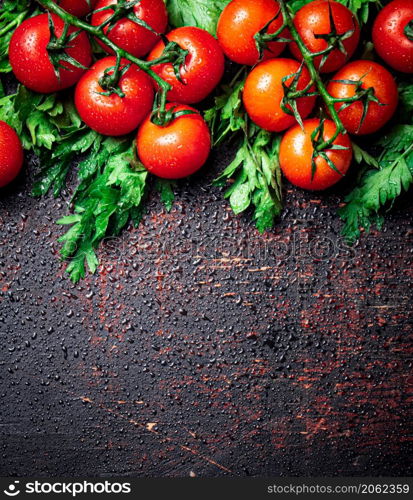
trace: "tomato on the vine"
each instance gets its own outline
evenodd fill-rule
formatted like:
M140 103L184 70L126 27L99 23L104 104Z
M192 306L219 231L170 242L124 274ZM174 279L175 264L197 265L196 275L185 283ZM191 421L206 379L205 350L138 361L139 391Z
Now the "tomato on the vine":
M110 24L104 28L104 32L113 43L136 57L140 57L144 56L152 49L159 39L159 34L165 33L168 22L168 16L165 4L163 0L142 0L135 4L130 12L132 19L125 17L118 20L112 25ZM110 8L111 5L115 6L119 3L118 0L99 0L92 16L91 24L94 26L100 26L105 22L114 14L114 10ZM113 54L112 50L99 40L97 40L107 53ZM138 24L139 19L143 24Z
M358 45L360 37L360 28L357 20L355 16L347 7L333 0L316 0L303 6L296 14L293 21L298 32L307 48L313 53L317 53L326 50L332 42L337 45L328 53L326 58L321 55L314 58L314 64L320 72L325 73L336 71L346 63L354 53ZM295 58L302 61L302 54L296 42L290 42L290 49ZM329 21L331 17L334 22Z
M16 178L22 168L24 157L21 141L13 128L3 121L0 121L0 188L4 187Z
M92 11L96 4L97 0L57 0L56 3L63 9L67 12L77 17L84 17Z
M126 60L121 61L121 75L117 84L117 88L104 88L104 79L114 74L116 63L116 57L109 56L96 62L92 67L80 80L75 90L75 104L81 118L92 129L104 135L115 136L125 135L136 129L151 110L154 98L154 90L151 78L135 65L131 64Z
M357 135L371 134L379 130L391 119L398 105L398 90L396 82L390 72L382 66L372 61L364 60L352 61L336 73L327 87L329 93L333 98L346 99L354 97L357 92L364 94L359 100L345 107L345 103L337 102L335 107L344 126L349 133Z
M169 179L179 179L192 175L204 165L208 158L211 148L211 138L209 128L199 112L189 106L177 104L168 104L167 109L178 113L189 111L190 113L175 118L166 126L160 126L152 123L150 116L145 120L138 131L137 140L137 147L139 158L148 171L159 177Z
M258 34L270 23L266 32L269 35L273 34L279 30L283 24L283 17L280 11L280 6L276 0L232 0L224 9L219 19L217 31L218 39L227 57L231 60L240 64L253 65L259 61L260 55L257 45L257 41L255 37ZM264 44L263 60L276 57L285 49L286 43L275 41ZM285 36L285 31L279 37Z
M9 57L11 66L16 77L22 84L34 91L41 93L52 93L73 86L80 78L85 70L75 66L67 61L60 60L59 63L64 67L59 69L59 78L57 76L48 51L48 47L51 37L48 14L41 14L24 21L14 32L9 47ZM72 40L64 50L66 54L85 67L90 66L92 59L92 52L89 40L85 32L80 33ZM52 13L51 17L54 27L56 37L61 37L64 26L62 19ZM75 28L70 27L68 34L74 33Z
M257 125L266 130L274 132L280 132L292 126L296 121L294 115L286 113L282 108L282 103L285 98L284 85L288 86L291 90L298 91L306 89L311 80L310 73L305 66L301 67L297 60L280 58L266 61L261 63L252 70L246 80L243 93L243 101L248 114ZM297 109L302 118L306 118L311 112L314 107L316 96L307 96L296 99ZM311 94L316 88L313 86L307 90ZM291 112L291 104L285 102L285 103ZM294 82L294 89L290 88Z
M410 0L394 0L382 9L375 21L373 28L373 40L376 51L383 60L393 68L401 72L409 73L413 73L413 2Z
M180 82L176 76L172 63L164 63L153 66L153 70L163 79L169 83L172 87L168 94L168 100L188 104L200 102L208 96L220 82L224 72L224 56L221 48L217 40L205 30L195 27L181 27L170 32L167 36L168 40L177 43L180 47L188 52L184 63L180 68ZM162 40L155 47L149 55L148 60L151 61L161 57L164 51L165 45Z
M279 156L281 169L288 180L293 184L301 188L309 190L324 190L339 182L349 169L352 159L352 145L348 135L340 134L333 143L346 149L330 149L324 152L328 156L329 162L319 154L314 157L315 167L315 172L313 177L313 159L314 153L313 134L320 125L320 120L315 118L304 121L304 131L298 124L286 132L281 142ZM330 120L324 120L322 140L327 141L333 137L337 129L335 124Z

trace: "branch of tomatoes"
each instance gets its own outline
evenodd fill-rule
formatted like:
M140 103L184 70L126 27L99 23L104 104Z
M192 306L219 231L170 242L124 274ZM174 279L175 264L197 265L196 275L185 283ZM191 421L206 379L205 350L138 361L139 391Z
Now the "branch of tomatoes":
M320 95L336 127L334 134L328 140L322 140L322 135L314 135L314 139L316 143L314 149L314 156L322 152L332 148L337 138L342 134L346 134L347 132L340 118L337 110L334 104L341 103L350 104L357 101L361 98L359 91L353 97L346 99L335 98L330 95L314 63L314 58L327 55L334 49L334 45L330 44L327 49L319 53L310 52L297 30L291 13L285 0L279 0L281 12L284 20L285 26L289 30L291 37L296 43L302 55L304 62L310 73L311 79L311 84L315 84ZM308 95L308 89L307 88L297 94L294 99Z
M115 43L105 34L104 29L119 18L125 15L132 15L135 23L136 18L130 9L135 5L135 2L119 2L115 9L113 14L101 26L93 26L69 13L62 8L53 0L35 0L43 7L63 20L66 26L70 25L78 28L88 33L103 43L113 51L116 56L116 65L106 71L105 76L101 81L103 89L109 92L114 92L121 96L121 90L116 87L119 79L126 70L122 65L122 59L125 59L134 64L154 80L159 89L152 116L153 121L158 125L163 126L167 125L177 116L167 108L167 94L171 90L172 86L151 69L152 67L161 63L169 62L172 63L177 77L179 76L179 67L186 56L187 52L179 47L176 43L170 42L164 37L165 48L162 57L154 60L148 61L143 60L133 55L121 48ZM65 40L61 40L61 45ZM145 22L146 29L148 27Z

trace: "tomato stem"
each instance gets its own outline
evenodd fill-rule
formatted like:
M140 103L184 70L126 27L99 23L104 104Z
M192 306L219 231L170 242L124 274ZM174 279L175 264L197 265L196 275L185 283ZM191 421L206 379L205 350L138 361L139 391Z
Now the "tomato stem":
M95 27L78 18L67 12L58 5L52 0L36 0L41 6L60 17L66 23L81 29L98 39L102 42L114 52L119 62L123 57L133 63L152 78L158 86L161 95L159 100L161 108L160 114L166 113L166 99L167 93L171 90L172 86L160 77L156 72L151 69L153 62L140 59L121 48L109 39L105 34L102 26Z
M337 111L334 105L336 101L329 93L314 64L314 58L320 55L313 53L309 50L295 27L292 16L285 0L279 0L279 2L285 23L289 30L292 38L298 45L304 61L310 73L311 80L317 87L318 91L326 106L332 119L336 126L336 130L334 134L329 140L321 141L316 147L317 151L320 152L329 149L340 134L346 134L347 132L340 119Z

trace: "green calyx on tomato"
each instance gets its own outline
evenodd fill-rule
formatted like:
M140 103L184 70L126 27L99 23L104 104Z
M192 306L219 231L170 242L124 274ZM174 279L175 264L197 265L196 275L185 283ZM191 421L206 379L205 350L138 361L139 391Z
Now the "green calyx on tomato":
M404 32L406 36L409 40L413 41L413 18L406 26L404 30Z
M186 59L189 53L189 51L180 46L179 43L173 41L169 41L165 35L161 35L162 40L165 45L165 48L162 54L158 59L151 61L151 65L155 65L169 63L171 64L174 72L175 76L180 83L184 84L183 77L182 79L181 73L184 68Z
M352 85L355 89L355 94L353 98L343 99L342 104L338 111L340 112L348 108L355 102L361 103L363 109L358 128L357 133L359 132L363 125L368 115L369 108L373 102L380 106L386 106L386 104L381 102L376 95L374 87L370 87L364 88L362 80L355 81L349 80L332 80L332 82L341 84L346 85Z
M162 97L160 93L157 93L155 97L153 109L150 117L150 121L155 125L162 127L166 127L172 122L180 117L196 113L198 112L188 106L184 107L176 105L162 105Z
M269 43L277 42L282 43L288 43L292 40L282 35L286 28L283 20L281 26L274 32L270 33L269 31L271 26L282 17L281 8L277 13L273 18L269 20L263 28L254 35L255 42L259 55L259 62L264 58L265 51L269 50Z
M277 57L286 47L283 31L285 27L285 21L282 14L279 2L275 0L233 0L226 5L218 20L217 33L218 39L224 52L229 59L239 64L253 66L260 61Z
M303 123L297 100L304 97L307 98L313 98L319 95L315 90L314 85L310 78L304 89L300 89L300 82L303 75L304 67L304 62L302 62L297 72L286 76L282 78L282 85L284 93L284 97L281 102L281 108L286 114L293 115L299 125L303 128ZM289 85L291 78L293 78L292 82Z
M347 50L343 42L348 39L349 39L354 35L356 31L356 26L353 18L353 27L343 33L338 32L332 9L330 2L328 2L328 10L330 26L330 32L325 34L318 34L314 33L314 38L317 40L324 40L328 45L327 49L323 50L319 53L313 56L321 55L322 57L319 68L322 69L326 62L331 52L336 49L342 53L345 57L349 56Z
M107 28L107 34L109 34L115 26L118 21L122 19L127 19L150 31L157 36L160 35L151 26L142 19L141 19L135 14L134 10L137 5L141 3L141 0L118 0L116 4L110 4L97 9L94 13L95 14L111 10L112 14L98 27L103 28Z
M131 67L131 63L122 65L121 59L119 56L116 61L116 65L109 67L105 69L103 75L99 80L99 84L104 91L105 92L99 92L99 94L105 96L109 96L116 93L119 97L124 98L125 94L119 85L119 82Z
M193 104L203 101L217 86L223 77L225 66L224 54L218 42L211 34L204 30L196 27L182 27L169 32L166 37L157 44L148 56L148 61L155 73L170 86L167 97L169 102L177 102L185 104ZM162 62L167 41L176 43L179 47L187 52L184 64L176 64L174 69L172 62ZM176 71L179 65L180 78L177 78Z
M68 69L67 64L86 71L88 68L67 53L66 49L71 48L71 43L81 34L81 30L76 30L69 34L70 25L65 21L61 36L57 36L54 21L52 15L48 12L48 18L50 33L50 40L46 48L51 62L53 66L57 79L60 80L60 69Z
M307 53L311 56L314 67L321 73L330 73L339 69L349 60L356 50L360 37L360 28L354 13L341 3L331 0L318 0L304 5L295 15L293 21L294 27L306 48ZM303 52L295 39L290 45L290 49L295 58L299 60L303 59Z
M349 63L336 74L327 86L327 90L332 99L336 111L343 126L348 133L356 135L370 134L378 131L390 120L396 110L399 98L397 84L392 74L385 68L379 64L368 60L357 60Z
M335 143L335 139L340 135L337 130L331 139L327 141L332 143L327 146L325 136L325 119L321 119L319 125L314 130L311 135L311 140L313 148L313 152L311 162L311 181L313 181L317 170L317 158L321 157L333 171L343 177L345 174L337 168L334 162L327 153L329 151L346 151L350 149L348 146L344 146L340 144Z
M98 0L91 19L91 25L101 31L109 38L111 42L135 57L141 58L147 55L148 53L160 39L160 35L166 32L168 22L168 15L165 4L163 0ZM108 54L115 54L114 50L103 42L99 37L96 37L98 43Z

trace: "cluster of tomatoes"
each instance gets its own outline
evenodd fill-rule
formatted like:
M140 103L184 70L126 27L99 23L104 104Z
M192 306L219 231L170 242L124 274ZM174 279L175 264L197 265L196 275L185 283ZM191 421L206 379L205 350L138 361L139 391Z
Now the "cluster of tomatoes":
M283 31L260 52L259 35L263 27L268 26L261 40L282 30L283 22L277 3L272 0L251 1L247 0L233 0L223 12L218 25L218 38L227 56L234 61L254 67L247 77L243 93L243 102L249 116L260 127L271 132L286 132L280 145L280 166L290 182L302 188L316 190L326 189L339 181L349 168L352 158L351 142L347 134L340 134L333 142L335 148L326 152L327 157L314 155L314 133L322 127L322 141L326 142L334 137L336 126L332 120L307 119L316 107L317 90L306 66L301 64L302 52L295 41L288 43L292 58L279 57L286 47L290 35L288 30ZM314 66L320 74L332 74L326 90L333 99L334 106L347 133L357 135L371 134L382 128L394 114L398 103L398 88L392 75L384 66L369 60L357 60L348 62L356 51L360 38L360 27L354 14L345 6L332 0L317 0L307 4L299 10L293 20L294 26L310 54L320 54L312 56ZM413 2L406 0L394 0L383 9L374 24L373 35L376 50L386 63L400 71L413 73L413 40L407 37L405 30L413 20ZM290 106L285 106L286 87L293 86L296 93L302 91L302 95L295 102L303 124L297 124Z
M60 7L79 18L90 14L90 26L100 27L111 42L111 46L97 40L107 55L92 65L92 47L87 33L70 26L68 32L63 21L56 15L41 14L24 21L12 35L9 52L10 63L17 79L28 88L41 93L53 93L75 85L75 104L81 119L92 129L107 136L121 136L138 129L136 141L138 154L143 165L156 176L172 179L186 177L200 169L207 160L211 146L210 132L201 115L191 106L205 99L218 85L224 73L225 55L234 62L253 67L246 80L243 96L245 108L252 121L264 129L273 132L286 131L280 148L280 164L285 175L294 184L307 189L325 189L339 180L348 170L352 157L351 143L347 134L340 134L333 143L338 146L315 158L316 169L314 173L314 131L320 128L324 142L334 136L336 125L329 119L321 124L319 118L307 119L314 110L317 97L312 75L302 61L302 51L295 42L288 42L290 35L287 29L278 34L284 23L277 0L232 0L223 11L218 24L217 39L204 30L194 27L178 28L165 35L169 22L164 0L59 0ZM292 22L309 52L319 54L312 61L319 73L335 73L326 89L336 101L336 110L347 132L358 135L376 132L391 118L397 106L398 92L394 77L382 65L366 60L348 62L355 52L359 43L360 29L355 15L343 5L332 0L315 0L299 10ZM373 37L377 51L384 61L398 70L413 73L413 40L406 35L406 28L413 20L413 3L408 0L394 0L383 9L375 22ZM135 57L157 62L150 68L170 85L167 108L173 118L162 125L152 119L157 85L148 73L126 60L115 57L114 44ZM20 170L22 158L20 154L10 155L9 164L0 155L0 187L10 181ZM186 55L178 71L172 61L161 60L169 42L174 42ZM284 105L287 89L306 93L296 99L296 110L304 121L300 127L291 111L291 103ZM128 16L118 18L115 7L129 3ZM4 135L6 124L0 126L0 142L12 140ZM288 44L292 58L279 58ZM360 101L344 103L358 94ZM70 41L62 47L62 38ZM116 88L112 85L116 74Z

